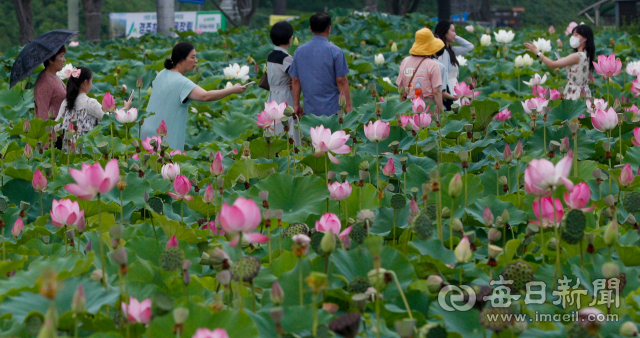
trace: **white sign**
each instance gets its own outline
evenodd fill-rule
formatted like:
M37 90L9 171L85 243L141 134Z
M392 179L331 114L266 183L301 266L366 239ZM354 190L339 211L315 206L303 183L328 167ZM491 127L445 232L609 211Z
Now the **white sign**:
M140 12L136 13L109 13L110 23L110 38L124 38L139 37L147 33L153 33L157 32L157 21L155 12ZM226 18L219 12L175 12L175 30L181 32L185 31L208 32L215 32L220 29L226 29Z

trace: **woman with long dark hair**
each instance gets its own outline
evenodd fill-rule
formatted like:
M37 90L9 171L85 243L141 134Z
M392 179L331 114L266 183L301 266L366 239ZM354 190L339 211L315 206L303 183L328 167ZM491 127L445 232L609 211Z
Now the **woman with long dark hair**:
M525 43L526 49L537 56L546 65L551 68L567 67L567 84L564 91L564 99L573 100L578 100L582 96L591 97L591 93L589 86L590 75L594 68L592 62L595 58L595 47L593 31L589 26L582 24L573 28L572 35L570 39L570 46L574 49L574 53L554 61L544 55L531 43Z
M44 120L48 120L50 113L54 115L58 113L62 102L66 96L66 90L65 85L56 74L58 72L62 70L65 64L66 60L65 56L66 50L65 46L62 46L55 55L48 59L44 63L44 69L39 75L34 85L34 93L35 117Z
M71 76L67 79L66 98L62 102L56 120L62 120L61 124L56 125L56 131L63 134L62 140L65 139L64 135L68 131L70 123L75 119L74 133L70 141L75 142L77 138L85 134L97 126L102 119L104 114L101 103L95 99L87 96L91 89L93 76L91 69L84 67L78 67L71 70ZM126 101L124 105L125 110L131 107L131 101ZM66 150L68 145L65 141L62 148Z
M438 60L447 67L448 78L447 83L448 89L451 94L455 93L454 88L458 83L459 63L456 57L467 53L473 50L475 46L473 44L461 37L456 35L455 26L449 20L440 20L437 24L434 30L434 35L440 38L445 44L445 50L443 54L437 58ZM453 46L454 43L458 44L460 46Z
M156 130L164 119L167 127L167 134L164 140L168 142L171 148L175 150L184 150L185 139L188 116L188 107L191 100L208 102L218 100L232 94L239 94L245 91L247 87L239 84L220 90L205 90L197 85L184 75L187 72L191 72L195 69L197 62L196 51L193 44L186 42L180 42L173 47L171 58L165 60L164 65L165 69L159 72L152 83L152 93L146 110L156 114L146 119L141 129L140 139L156 136Z

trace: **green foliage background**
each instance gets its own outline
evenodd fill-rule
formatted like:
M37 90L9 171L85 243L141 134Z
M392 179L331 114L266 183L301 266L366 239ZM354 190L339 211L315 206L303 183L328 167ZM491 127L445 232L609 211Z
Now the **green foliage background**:
M523 19L523 25L540 28L553 24L559 29L564 28L569 21L587 21L586 17L579 18L574 16L582 9L596 0L492 0L492 7L498 9L507 9L513 7L526 7ZM36 36L52 29L67 27L67 21L66 0L32 0L32 6ZM13 3L13 1L0 1L0 29L3 33L0 37L0 52L5 52L9 48L19 44L19 28ZM340 0L325 0L313 1L289 0L287 14L294 15L307 12L324 11L325 7L330 9L339 8L349 8L360 9L364 7L365 0L354 0L345 2ZM117 0L105 0L103 5L102 38L108 38L109 12L132 12L155 11L156 4L154 0L137 1ZM261 27L268 24L268 17L272 12L273 0L263 1L253 23L254 28ZM437 15L437 0L422 0L419 12L424 15L433 17ZM84 15L80 3L80 40L84 35ZM180 10L189 11L197 11L197 5L189 4L181 4ZM200 9L205 10L217 10L211 1L207 1ZM379 0L379 9L384 11L385 5L384 0Z

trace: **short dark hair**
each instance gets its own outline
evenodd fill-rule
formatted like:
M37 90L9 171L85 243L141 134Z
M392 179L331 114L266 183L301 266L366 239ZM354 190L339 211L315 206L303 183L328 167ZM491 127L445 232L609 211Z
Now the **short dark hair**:
M272 26L270 33L270 37L273 44L277 46L289 44L290 39L293 35L293 27L289 22L285 21L280 21Z
M52 61L59 55L63 53L66 53L66 47L63 45L58 51L55 55L44 61L44 67L47 68Z
M331 18L328 14L324 13L320 12L322 13L317 13L312 16L311 17L309 21L310 23L310 27L313 33L319 34L320 33L324 33L327 29L327 28L331 26Z
M187 58L191 51L195 49L194 45L188 42L179 42L173 47L171 57L170 59L166 59L163 66L167 69L172 69L176 67L179 63Z

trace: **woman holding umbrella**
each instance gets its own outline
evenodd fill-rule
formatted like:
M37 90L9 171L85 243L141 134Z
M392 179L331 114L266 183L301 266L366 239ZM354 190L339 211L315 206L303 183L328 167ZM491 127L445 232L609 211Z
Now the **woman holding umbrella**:
M45 69L39 75L35 83L34 88L35 113L36 117L45 120L55 117L60 108L62 102L66 97L66 88L63 82L57 77L56 73L62 70L66 61L65 57L66 49L64 44L55 55L44 61L44 65ZM50 117L50 111L53 115Z

